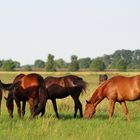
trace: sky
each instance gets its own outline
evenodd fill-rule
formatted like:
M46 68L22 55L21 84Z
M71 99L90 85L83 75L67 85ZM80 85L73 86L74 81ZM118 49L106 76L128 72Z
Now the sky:
M5 59L3 60L10 59L18 61L23 65L28 64L34 64L35 59L40 59L46 62L48 54L51 54L55 56L55 59L62 58L69 63L71 55L76 55L80 58L88 57L93 58L107 54L111 54L115 52L115 50L127 49L131 50L140 49L140 0L119 0L115 1L111 0L23 0L0 0L0 60Z

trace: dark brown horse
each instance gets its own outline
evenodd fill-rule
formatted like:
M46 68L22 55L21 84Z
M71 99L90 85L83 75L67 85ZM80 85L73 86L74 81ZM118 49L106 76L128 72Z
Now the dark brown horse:
M84 116L86 118L91 118L96 111L96 106L105 98L107 98L109 100L110 106L109 115L109 119L110 121L112 117L114 112L115 104L117 102L119 102L121 105L124 112L126 116L128 121L130 121L130 116L129 118L128 110L126 105L126 101L134 101L140 99L140 75L136 75L138 76L128 77L120 76L116 76L106 81L97 88L93 94L89 101L87 101L85 109Z
M99 77L99 84L100 84L107 80L108 78L107 74L100 74Z
M82 92L82 91L86 89L86 82L81 78L77 76L71 75L67 75L69 76L59 77L52 77L50 76L46 78L45 79L46 90L48 91L47 98L48 99L50 99L52 101L55 112L57 117L59 117L58 111L57 110L56 99L61 99L66 97L70 95L74 101L75 105L75 111L74 116L75 118L78 110L78 108L80 112L80 116L83 117L82 106L81 101L80 103L79 97Z
M38 115L43 109L45 114L46 97L46 92L44 80L41 75L33 73L31 74L26 75L22 74L18 75L14 80L12 85L16 83L20 82L20 85L12 90L10 90L10 91L6 100L7 100L6 104L8 109L8 111L11 117L13 116L13 99L15 100L18 110L19 117L23 116L25 112L25 104L27 100L29 103L31 113L31 117ZM22 101L23 102L22 111L21 110L21 106L20 102Z
M1 113L1 107L2 95L2 90L3 90L11 86L11 84L3 84L0 79L0 115Z

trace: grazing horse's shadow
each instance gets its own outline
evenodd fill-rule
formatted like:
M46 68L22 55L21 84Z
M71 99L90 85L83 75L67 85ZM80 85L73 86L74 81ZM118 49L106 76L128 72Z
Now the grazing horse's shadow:
M68 114L63 114L59 115L59 119L58 117L57 119L55 114L48 113L43 117L47 118L51 118L61 120L68 120L75 119L73 116L74 115ZM77 118L80 119L82 118L79 116L76 117L77 120Z

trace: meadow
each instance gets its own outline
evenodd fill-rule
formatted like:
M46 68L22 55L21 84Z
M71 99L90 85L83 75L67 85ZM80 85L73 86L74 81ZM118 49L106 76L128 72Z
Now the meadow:
M32 120L29 120L30 112L27 104L26 109L26 113L23 119L18 119L17 109L15 105L14 112L14 118L12 119L9 118L4 99L2 101L2 108L0 118L0 139L3 140L57 140L99 140L130 140L134 139L136 140L140 140L140 124L139 126L140 120L140 101L131 102L127 102L127 104L132 122L128 123L120 105L117 102L116 105L114 115L110 123L108 119L108 115L109 105L106 99L101 102L98 106L95 114L92 119L88 120L82 119L79 117L73 119L74 109L74 105L73 101L70 96L64 99L57 100L58 106L58 111L60 115L60 119L57 119L55 116L52 105L50 101L47 102L46 111L45 115L42 118L38 117ZM53 73L41 72L39 73L44 77L49 75L56 76L61 76L70 74L74 74L83 78L88 84L87 91L80 96L81 101L83 106L83 110L85 109L85 105L86 101L90 98L93 92L98 86L98 77L99 73L91 72L83 72L71 73L57 72ZM0 72L0 80L6 83L12 82L15 76L21 72ZM120 72L109 73L108 71L109 78L116 75L124 75L129 76L138 74L139 73L130 72L118 73Z

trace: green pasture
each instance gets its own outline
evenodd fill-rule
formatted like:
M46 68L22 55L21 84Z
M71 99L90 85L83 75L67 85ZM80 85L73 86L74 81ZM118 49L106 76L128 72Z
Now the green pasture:
M57 100L59 115L60 113L60 119L57 119L55 116L52 105L50 101L47 102L46 113L42 118L38 117L33 120L29 120L30 112L27 104L26 109L26 113L23 119L18 119L17 109L15 105L14 112L14 118L10 119L7 112L4 98L2 101L2 108L0 118L0 140L140 140L140 101L131 102L127 102L127 104L131 118L131 123L128 123L119 104L116 104L115 110L113 118L110 123L108 120L108 111L109 107L107 99L104 100L98 105L96 114L89 120L81 119L78 117L74 119L73 117L74 111L74 106L73 101L70 96L66 98L61 100ZM80 96L81 101L83 106L83 111L85 107L85 101L90 98L93 92L98 86L98 78L99 72L80 72L74 73L66 72L68 73L60 72L52 73L42 72L38 72L44 77L49 75L56 76L61 76L70 74L74 74L81 77L88 83L87 92ZM12 82L15 76L21 72L0 72L0 80L6 83ZM124 75L129 76L138 74L140 73L126 72L121 73L117 72L110 73L112 72L107 72L109 78L116 75Z

